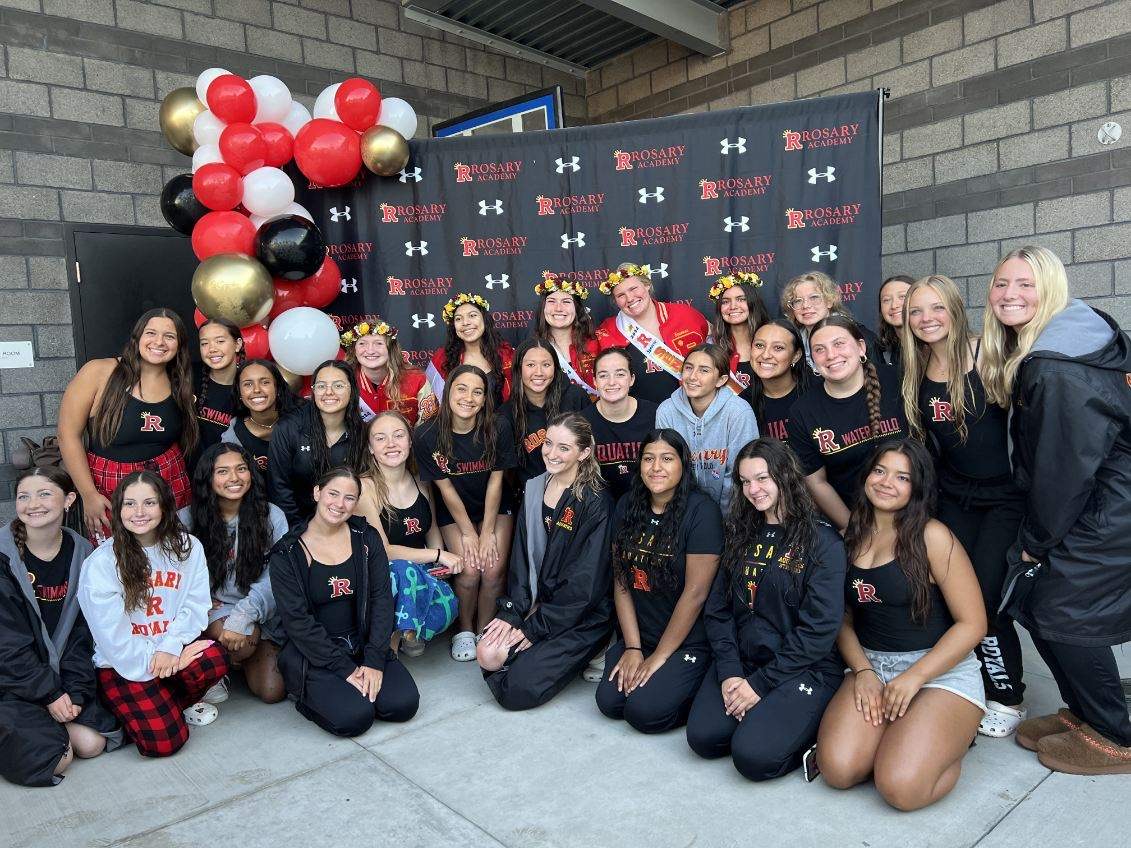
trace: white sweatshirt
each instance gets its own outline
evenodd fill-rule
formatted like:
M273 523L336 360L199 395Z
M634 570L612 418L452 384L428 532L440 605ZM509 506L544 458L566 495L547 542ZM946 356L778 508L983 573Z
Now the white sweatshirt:
M112 540L106 540L84 561L81 571L78 597L82 611L94 638L95 647L93 661L96 667L111 668L128 680L142 682L153 678L149 665L156 651L179 655L185 646L198 639L208 624L208 612L211 606L208 571L201 543L190 534L190 550L186 559L180 562L171 558L157 546L143 548L150 562L151 597L147 605L126 612L124 601L124 588L118 576Z

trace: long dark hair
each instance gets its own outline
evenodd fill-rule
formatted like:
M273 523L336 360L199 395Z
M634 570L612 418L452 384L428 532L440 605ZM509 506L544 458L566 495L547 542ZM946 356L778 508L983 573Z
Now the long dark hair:
M914 278L904 274L896 274L885 279L878 290L877 297L877 302L880 318L880 331L878 335L881 350L886 353L898 354L901 348L901 341L899 329L888 323L883 313L882 303L883 291L888 284L894 282L900 282L905 283L909 286L915 282ZM897 363L899 358L897 354L894 359Z
M275 385L275 408L280 418L304 403L301 397L295 394L281 374L277 365L272 361L264 359L249 359L241 362L237 368L233 384L233 416L243 419L250 417L251 412L245 405L239 388L241 379L244 372L249 366L256 365L262 367L270 373Z
M124 588L124 607L127 612L146 606L150 598L150 562L138 539L122 522L121 515L126 489L137 483L148 484L158 496L161 519L156 529L157 544L165 555L172 559L183 562L191 552L191 539L177 515L175 500L169 484L157 473L146 469L128 474L118 484L111 499L111 535L118 576Z
M567 292L574 301L576 317L571 328L571 341L573 346L580 354L583 350L586 344L595 338L592 318L583 301L574 294ZM548 297L552 292L547 292L541 298L537 314L534 332L534 337L549 342L552 338L551 331L545 317L545 304ZM568 355L568 350L562 352Z
M210 318L198 327L198 336L203 329L210 325L216 325L222 327L239 346L236 353L237 374L239 365L243 362L245 357L243 339L240 328L232 322L222 318ZM205 408L208 386L211 374L211 368L202 362L200 385L196 395L195 407L198 413ZM233 381L233 394L238 394L238 389Z
M535 337L528 339L521 343L515 354L512 366L511 396L507 403L511 405L514 421L514 440L517 451L521 454L527 424L526 391L521 378L523 359L528 352L535 349L541 349L548 354L553 364L554 375L546 391L543 408L547 422L559 413L562 395L568 385L568 381L563 374L555 351L550 343L543 339Z
M199 441L199 430L193 397L188 335L183 322L176 312L168 308L160 307L145 312L137 319L105 386L91 425L92 436L103 446L110 445L121 426L123 414L133 387L139 383L141 374L140 340L147 324L152 318L165 318L171 320L176 331L178 348L174 357L165 367L171 386L171 395L181 414L182 428L179 443L183 455L187 457L194 451Z
M193 474L193 499L191 507L192 531L203 546L209 572L212 592L218 591L233 570L237 588L245 594L262 574L273 540L264 483L255 460L247 450L238 444L221 442L207 448L198 461ZM239 505L237 538L233 539L219 509L218 497L213 489L212 480L216 462L222 456L229 453L238 454L248 467L252 483ZM231 557L234 542L236 555Z
M875 364L868 360L866 354L862 357L865 397L871 434L872 438L878 438L881 433L880 425L882 416L881 407L881 386ZM821 320L812 327L808 335L811 346L813 338L819 330L828 327L838 327L846 330L857 342L867 342L859 325L854 319L844 314L834 313Z
M17 477L13 485L13 491L17 490L20 483L29 478L38 477L45 479L62 490L65 496L77 492L72 479L66 471L58 466L35 466L21 472ZM15 544L21 558L26 556L26 527L23 521L17 516L9 525ZM64 512L64 524L67 516Z
M767 525L766 515L754 507L743 494L739 468L743 460L757 458L765 460L771 478L778 489L777 513L784 536L779 548L793 557L802 558L813 550L817 532L817 509L806 485L799 461L791 449L779 439L761 437L745 445L737 454L732 475L734 492L724 526L724 547L719 564L733 588L737 586L749 550L758 540Z
M678 432L669 428L658 428L650 431L641 443L641 457L645 448L654 443L661 442L673 448L679 456L682 468L681 478L672 497L659 520L659 526L653 530L650 523L655 516L651 507L651 493L644 484L639 468L625 497L627 501L620 525L615 529L612 553L614 577L625 588L633 586L633 572L639 566L646 568L650 585L661 590L673 590L679 583L673 565L673 561L679 528L685 513L691 492L696 491L690 451L686 442Z
M345 375L351 393L345 408L344 426L347 439L347 449L344 464L350 467L356 475L363 473L367 465L366 456L366 429L358 408L358 392L354 369L345 362L331 359L319 364L312 373L311 380L312 384L317 381L319 373L324 369L333 368ZM331 467L332 461L321 412L313 400L311 404L312 438L312 458L315 475Z
M490 312L481 308L473 302L468 302L482 313L484 324L484 331L480 341L481 351L491 366L492 373L496 374L501 386L505 378L501 351L505 343L495 325L494 319ZM447 324L447 333L444 346L444 369L449 379L455 368L460 365L465 343L457 335L454 326L455 321L453 312L452 322Z
M884 441L873 452L858 481L859 495L854 506L844 537L846 548L853 559L870 547L875 514L874 506L866 495L865 482L884 454L891 452L905 455L910 466L911 492L908 504L894 516L894 527L896 532L895 557L910 587L912 599L912 621L921 624L925 623L930 611L930 566L925 543L925 528L935 512L937 484L933 461L927 449L914 438Z
M496 426L495 420L494 399L487 376L481 369L473 365L459 365L446 377L446 384L449 388L459 376L470 373L480 378L484 386L484 403L474 422L472 432L473 440L481 444L484 450L483 458L488 468L493 468L495 460ZM453 431L451 406L446 391L437 420L438 435L437 449L441 455L454 460L453 445Z
M759 328L765 324L770 324L789 333L793 346L792 354L801 353L796 362L791 365L790 369L798 395L802 394L809 388L812 372L806 361L804 343L797 327L787 319L779 318L764 322ZM748 392L750 403L755 413L760 428L765 428L765 389L761 379L756 376L752 379Z
M738 283L727 288L740 288L747 299L748 316L745 322L752 338L757 328L771 319L767 308L759 293L758 287L749 283ZM716 344L722 345L730 356L736 353L730 328L723 318L721 304L722 294L719 299L715 300L715 313L711 321L711 334Z

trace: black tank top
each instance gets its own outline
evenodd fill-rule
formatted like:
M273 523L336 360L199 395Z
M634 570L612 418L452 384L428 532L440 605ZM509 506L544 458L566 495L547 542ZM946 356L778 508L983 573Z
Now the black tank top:
M127 399L118 431L109 445L101 445L92 437L90 450L96 455L119 462L142 462L153 459L166 451L181 438L183 423L181 412L172 395L159 402L141 401L130 395Z
M200 450L204 449L220 442L222 435L230 424L234 410L234 386L217 383L210 376L206 376L198 382L199 394L196 400L196 412L200 433Z
M308 589L312 601L314 617L331 637L352 637L357 631L356 613L357 565L352 556L341 564L324 564L312 558L308 571Z
M996 405L987 405L984 386L975 368L966 375L967 402L964 420L967 430L965 444L959 437L947 384L923 378L917 400L923 428L934 437L940 449L940 472L978 480L986 480L1009 477L1012 473L1007 438L1007 411Z
M432 524L431 510L426 497L418 491L418 496L410 507L403 509L391 507L392 515L383 510L381 514L381 524L390 545L399 545L420 550L427 546L427 536Z
M912 598L909 583L897 562L893 560L887 564L867 569L851 565L848 570L846 586L846 605L852 612L855 632L861 645L869 650L897 653L927 650L933 647L954 622L939 587L932 583L929 588L930 608L926 622L921 624L912 620Z

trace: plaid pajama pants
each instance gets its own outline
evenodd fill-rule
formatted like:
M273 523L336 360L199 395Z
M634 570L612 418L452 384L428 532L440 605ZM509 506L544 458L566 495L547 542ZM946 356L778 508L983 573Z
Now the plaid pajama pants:
M218 643L213 643L191 665L169 678L156 678L142 682L127 680L110 668L97 668L101 694L110 711L119 719L127 735L136 745L142 756L159 757L171 755L180 749L188 739L189 731L182 710L197 702L209 687L219 681L228 671L227 651Z
M137 462L121 462L87 452L87 459L96 489L107 498L112 498L113 493L120 481L132 472L148 469L156 472L170 484L178 510L191 502L192 488L185 461L179 445L174 444L165 451L153 459Z

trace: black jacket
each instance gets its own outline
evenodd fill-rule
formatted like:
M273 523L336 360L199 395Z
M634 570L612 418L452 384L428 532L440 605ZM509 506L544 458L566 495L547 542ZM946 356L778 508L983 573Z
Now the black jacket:
M360 662L330 637L314 616L308 588L308 561L299 540L307 525L306 521L293 528L272 548L269 565L272 588L286 639L279 656L279 668L284 678L288 692L303 700L308 666L325 668L346 679L360 664L382 671L390 652L390 639L394 625L394 610L388 559L379 534L361 518L349 518L353 559L358 563L357 619L360 629L359 638L364 647Z
M843 668L835 643L844 615L844 584L847 566L844 545L839 535L827 524L820 522L812 551L799 558L783 558L787 551L778 551L759 579L753 610L749 609L745 586L736 587L722 568L717 574L704 609L704 619L716 665L719 684L731 677L745 677L760 698L807 670L838 679Z
M313 514L314 505L312 489L321 470L314 467L313 441L314 435L314 416L321 415L316 406L312 402L293 410L276 424L270 442L268 457L269 471L268 489L272 492L272 502L282 509L292 527L301 522L306 523ZM337 443L330 447L330 467L345 464L349 442L348 434L344 434Z
M1131 639L1131 342L1113 319L1075 299L1049 322L1022 364L1015 383L1013 429L1015 478L1026 497L1027 507L1017 544L1011 552L1004 602L1015 618L1037 635L1050 641L1087 646L1115 645ZM1037 568L1020 560L1021 549L1042 562Z

